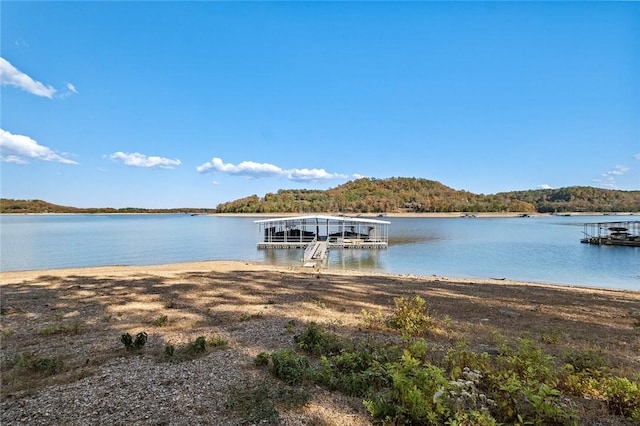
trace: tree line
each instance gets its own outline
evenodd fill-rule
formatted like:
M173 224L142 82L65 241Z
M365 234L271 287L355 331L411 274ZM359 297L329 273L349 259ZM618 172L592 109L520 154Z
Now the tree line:
M219 204L216 209L202 208L148 209L130 207L124 208L80 208L57 205L40 200L22 200L0 199L0 213L81 213L85 214L106 213L187 213L191 214L210 213L308 213L316 212L357 213L429 212L434 213L452 212L471 213L494 212L498 213L519 212L525 213L600 212L640 212L640 191L622 191L579 186L561 188L505 192L487 195L450 188L436 181L419 178L396 177L387 179L361 178L327 190L288 189L266 194L264 198L254 195Z
M333 212L347 213L440 212L538 212L542 213L561 212L640 212L640 191L626 191L602 189L590 187L568 187L564 188L505 192L490 195L476 194L462 190L455 190L436 181L418 178L399 178L384 179L361 178L327 190L312 190L298 189L280 190L275 193L267 193L263 198L255 195L220 204L216 208L217 213L288 213Z
M0 214L34 214L39 213L68 214L72 213L77 214L123 214L146 213L183 213L194 214L215 213L215 209L199 208L154 209L137 208L133 207L117 208L81 208L58 205L41 200L19 200L2 198L0 201Z

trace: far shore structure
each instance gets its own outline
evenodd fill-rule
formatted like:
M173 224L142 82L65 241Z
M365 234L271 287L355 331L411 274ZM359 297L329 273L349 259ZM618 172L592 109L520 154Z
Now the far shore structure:
M610 245L621 246L640 247L640 221L623 221L619 222L611 222L585 223L583 233L585 236L580 242L597 245Z
M292 249L305 248L303 260L306 266L315 266L317 262L325 259L327 250L331 248L378 249L385 249L388 245L388 229L390 222L381 220L365 218L322 215L304 216L266 219L254 221L258 226L258 249Z

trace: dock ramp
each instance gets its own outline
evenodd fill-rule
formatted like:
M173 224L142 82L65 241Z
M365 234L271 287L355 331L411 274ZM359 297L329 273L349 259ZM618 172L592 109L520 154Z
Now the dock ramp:
M322 261L326 258L326 254L328 250L328 246L327 241L319 241L315 240L313 243L308 245L304 252L303 262L304 266L311 267L316 266L317 263Z

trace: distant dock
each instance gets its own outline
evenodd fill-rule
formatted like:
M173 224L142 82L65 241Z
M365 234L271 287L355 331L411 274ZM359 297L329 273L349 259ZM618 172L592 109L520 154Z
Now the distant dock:
M620 222L611 222L585 223L583 232L585 237L580 240L583 243L598 245L608 245L621 246L640 247L640 221L624 221Z

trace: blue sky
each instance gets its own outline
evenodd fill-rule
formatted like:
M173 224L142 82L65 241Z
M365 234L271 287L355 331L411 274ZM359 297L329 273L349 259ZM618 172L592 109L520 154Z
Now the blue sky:
M504 191L580 185L627 190L640 190L640 2L221 2L2 2L1 7L1 192L3 198L36 199L82 207L215 207L217 203L285 188L328 189L362 176L380 178L407 176L437 180L450 187L488 194Z

